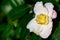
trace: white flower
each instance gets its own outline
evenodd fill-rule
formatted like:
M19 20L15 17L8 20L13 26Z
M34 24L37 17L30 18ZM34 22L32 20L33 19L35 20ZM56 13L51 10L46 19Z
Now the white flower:
M34 10L35 16L27 25L27 29L29 29L31 33L32 32L33 32L43 38L48 38L51 33L53 25L52 19L55 19L57 16L56 11L52 9L54 8L54 7L52 3L45 3L44 7L42 2L41 0L41 2L37 2L34 7Z

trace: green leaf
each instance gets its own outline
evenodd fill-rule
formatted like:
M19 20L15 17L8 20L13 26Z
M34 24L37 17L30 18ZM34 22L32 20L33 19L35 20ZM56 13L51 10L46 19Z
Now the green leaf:
M11 31L13 27L13 24L11 23L9 23L5 29L2 34L2 37L5 38L9 36Z
M42 40L41 37L33 33L29 36L31 36L30 40Z
M23 5L24 5L24 0L3 0L1 6L2 11L6 14L10 12L13 8Z
M21 27L19 26L18 26L15 31L14 34L17 38L18 35L19 37L21 32Z
M3 32L5 30L6 26L6 24L0 24L0 32Z
M14 1L18 4L16 5L23 5L25 3L24 0L16 0Z
M52 35L52 39L50 40L60 40L60 21L59 24L56 29L54 33Z
M27 30L26 26L31 19L33 18L33 14L26 14L20 21L20 25L22 29L21 32L20 37L21 35L21 40L24 40L25 40L29 33L30 33L28 29ZM23 39L23 38L24 38L25 39Z
M17 19L21 17L26 13L27 13L31 6L29 5L22 5L24 6L20 6L15 8L10 11L11 12L7 14L7 17L12 20L13 20Z
M2 13L3 11L6 15L10 10L11 12L12 6L10 3L12 2L9 0L3 0L1 5Z

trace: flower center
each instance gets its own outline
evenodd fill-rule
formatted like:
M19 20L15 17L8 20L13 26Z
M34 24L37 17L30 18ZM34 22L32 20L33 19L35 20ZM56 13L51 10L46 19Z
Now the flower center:
M37 15L36 22L39 24L48 24L49 22L49 17L48 16L44 14L39 14L41 15Z

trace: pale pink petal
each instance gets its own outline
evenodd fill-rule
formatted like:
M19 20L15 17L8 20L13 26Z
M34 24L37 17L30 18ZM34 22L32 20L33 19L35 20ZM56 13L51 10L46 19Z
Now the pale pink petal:
M41 32L39 32L40 37L44 38L45 39L49 37L51 33L53 25L52 26L52 22L51 21L48 25L44 26ZM41 27L42 27L42 26L41 25Z
M45 39L49 37L51 33L52 29L51 27L50 29L46 29L41 32L40 35L41 37Z
M34 32L34 33L38 34L38 27L39 29L37 22L36 24L36 20L34 19L32 19L27 25L27 29L31 30L30 31L30 32Z
M57 17L57 13L54 9L52 15L52 19L55 19Z
M47 14L48 13L47 9L43 6L42 0L41 2L37 2L34 7L34 11L35 15L38 15L42 13Z
M48 14L50 18L52 15L52 14L54 6L52 3L45 3L45 5L44 5L47 9L49 12Z

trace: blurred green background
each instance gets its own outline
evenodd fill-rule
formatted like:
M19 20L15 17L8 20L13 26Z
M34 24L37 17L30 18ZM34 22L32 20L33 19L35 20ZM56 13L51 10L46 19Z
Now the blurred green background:
M0 0L0 40L60 40L60 0ZM53 29L52 33L49 38L45 39L43 39L35 34L34 33L30 33L28 29L26 27L27 23L33 18L34 18L35 15L34 14L33 10L34 6L37 1L43 1L43 3L50 2L54 4L54 8L57 12L57 18L53 20Z

